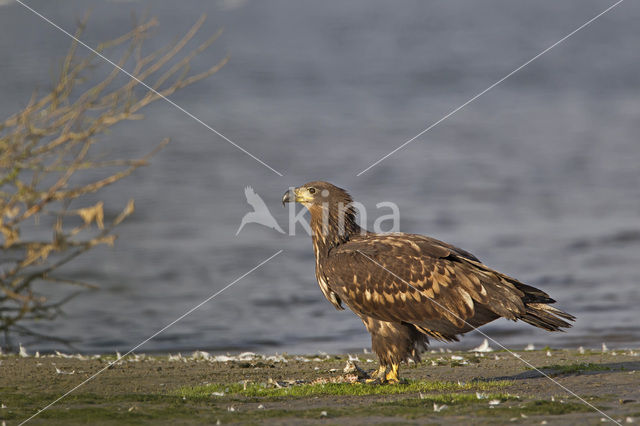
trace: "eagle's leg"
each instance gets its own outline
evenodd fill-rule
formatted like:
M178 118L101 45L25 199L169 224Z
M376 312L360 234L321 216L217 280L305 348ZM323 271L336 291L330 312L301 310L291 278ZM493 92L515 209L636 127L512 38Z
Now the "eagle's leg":
M382 321L362 315L360 316L366 326L372 337L372 349L377 354L380 366L378 370L371 375L378 380L370 380L371 382L376 381L396 383L400 381L398 374L399 364L409 359L413 359L417 362L419 358L418 350L426 344L426 336L418 331L413 325L404 323L398 323Z
M388 371L385 376L386 381L390 383L395 383L393 384L399 383L400 380L398 375L399 365L400 364L394 363L393 363Z

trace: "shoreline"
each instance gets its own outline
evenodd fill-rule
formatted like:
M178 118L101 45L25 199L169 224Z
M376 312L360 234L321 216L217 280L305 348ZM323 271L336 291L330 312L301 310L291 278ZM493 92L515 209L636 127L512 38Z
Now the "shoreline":
M599 424L607 415L620 422L640 422L640 350L589 350L544 349L513 352L580 397L572 395L506 351L477 352L431 351L424 354L421 363L401 366L400 374L406 381L397 385L360 383L350 363L370 372L378 366L375 355L368 353L353 355L262 355L247 352L233 355L212 355L199 350L189 355L159 355L133 354L109 366L117 359L115 354L89 356L60 354L33 356L0 354L0 413L0 419L10 425L21 422L100 370L104 371L74 392L34 418L32 422L63 424L141 424L150 422L163 424L242 423L310 424L347 422L355 424L420 422L491 424L513 422L529 424ZM584 402L604 411L599 413Z

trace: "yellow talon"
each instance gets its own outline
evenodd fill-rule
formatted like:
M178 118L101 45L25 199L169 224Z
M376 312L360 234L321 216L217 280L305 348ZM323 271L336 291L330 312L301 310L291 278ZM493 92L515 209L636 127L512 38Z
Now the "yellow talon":
M397 364L392 364L391 367L390 371L387 372L385 378L387 382L395 384L399 383L398 372L399 365Z

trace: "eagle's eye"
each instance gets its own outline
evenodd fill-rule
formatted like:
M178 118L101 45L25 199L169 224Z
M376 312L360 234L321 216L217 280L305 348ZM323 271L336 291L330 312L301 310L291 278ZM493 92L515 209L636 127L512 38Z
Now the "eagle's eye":
M311 194L315 194L316 190L316 189L312 187L308 189L309 193Z

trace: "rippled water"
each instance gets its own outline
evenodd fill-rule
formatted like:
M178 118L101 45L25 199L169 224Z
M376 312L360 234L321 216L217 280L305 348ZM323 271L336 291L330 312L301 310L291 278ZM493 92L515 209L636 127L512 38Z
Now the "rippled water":
M202 39L224 25L226 33L197 65L211 64L230 52L232 61L211 79L176 94L173 100L284 174L281 178L168 104L157 104L146 111L146 120L120 125L107 139L109 151L127 154L143 153L167 135L173 142L148 166L104 194L113 212L135 197L137 213L123 225L115 249L102 248L78 260L66 270L71 276L100 284L102 290L84 294L67 306L65 318L36 325L39 331L73 339L76 348L84 352L123 351L141 341L282 248L284 252L145 345L143 351L187 351L195 348L220 352L249 349L270 352L339 352L369 347L369 338L361 322L350 312L336 312L316 286L310 237L300 231L293 237L250 223L236 236L241 217L248 211L243 188L251 184L284 228L288 212L278 204L286 187L322 178L346 188L372 211L379 201L393 201L400 207L402 231L431 235L470 250L489 265L549 292L561 308L578 316L574 329L554 335L500 319L483 330L512 348L527 345L637 347L640 342L639 314L640 298L640 54L638 50L640 6L632 1L620 6L360 177L357 173L610 5L602 1L538 2L342 2L162 1L146 2L33 1L28 3L70 31L87 7L94 10L84 39L92 45L128 30L131 11L149 11L161 21L154 43L166 43L186 31L203 11L210 15ZM53 68L70 42L66 37L17 4L0 6L0 113L5 117L25 104L35 87L46 88ZM66 349L60 344L22 339L30 350ZM474 347L483 337L473 332L455 347Z

